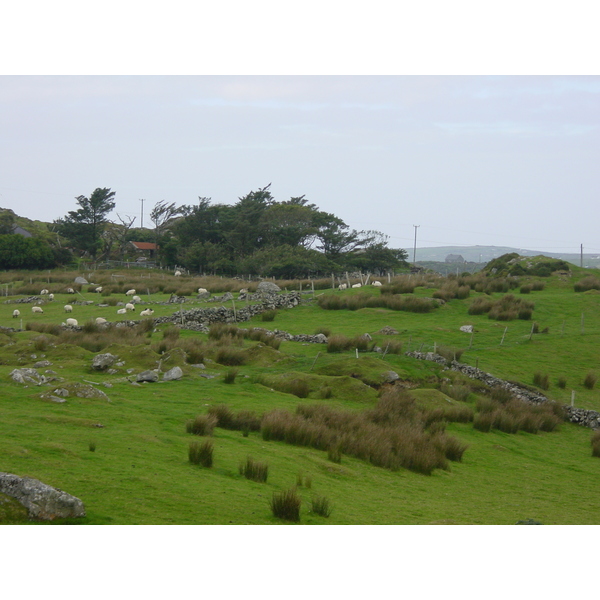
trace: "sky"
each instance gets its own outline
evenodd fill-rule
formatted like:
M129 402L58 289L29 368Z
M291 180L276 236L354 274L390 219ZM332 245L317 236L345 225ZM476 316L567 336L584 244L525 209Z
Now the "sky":
M413 247L415 231L418 246L461 245L499 245L559 252L600 251L594 214L600 184L600 76L470 76L326 75L50 76L0 76L0 205L26 217L50 222L78 208L75 198L104 186L116 192L113 219L136 217L135 226L152 227L149 212L158 201L194 205L201 196L226 205L267 184L277 202L303 195L322 210L339 215L352 230L378 230L388 235L391 247Z

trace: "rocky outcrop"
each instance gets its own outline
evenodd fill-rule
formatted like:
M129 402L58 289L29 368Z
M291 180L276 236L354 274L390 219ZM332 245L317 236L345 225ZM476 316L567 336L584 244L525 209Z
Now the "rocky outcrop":
M114 365L117 361L118 357L109 353L103 353L95 356L92 361L92 369L99 371L103 371Z
M164 373L163 377L163 381L171 381L181 379L183 376L183 371L179 366L175 366L168 371Z
M136 380L138 383L145 382L157 382L159 378L158 373L152 370L148 370L142 372L137 375Z
M257 291L259 292L276 293L281 291L281 288L274 283L269 281L261 281L257 287Z
M406 355L418 359L432 361L464 374L473 379L480 380L490 387L507 389L515 397L522 401L534 404L539 404L552 401L545 396L522 384L502 380L476 368L456 361L449 361L437 354L430 352L426 353L418 352L407 352ZM567 405L563 405L567 418L570 422L595 429L600 428L600 412L579 408Z
M86 516L85 509L82 501L78 498L33 478L23 477L8 473L0 473L0 492L14 498L26 508L30 518L46 520L51 520L59 518L77 518Z

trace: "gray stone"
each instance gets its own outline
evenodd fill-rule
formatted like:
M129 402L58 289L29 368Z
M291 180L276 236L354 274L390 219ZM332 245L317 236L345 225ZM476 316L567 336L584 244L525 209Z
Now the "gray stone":
M383 375L384 382L389 383L391 383L401 378L399 376L396 372L390 371L387 372L384 372Z
M104 354L99 354L95 356L92 362L92 369L99 371L105 370L113 365L119 358L109 353Z
M35 369L29 368L23 368L19 369L15 369L10 373L10 377L17 383L26 384L40 385L46 382L46 378L38 373Z
M281 291L281 288L274 283L269 281L263 281L259 283L257 287L257 291L262 292L272 293Z
M468 333L472 333L473 331L473 326L471 325L460 326L460 331Z
M43 361L39 361L34 364L34 368L42 368L51 366L52 364L50 361L46 360L41 360Z
M136 380L138 382L154 382L158 381L159 377L156 372L151 370L147 370L137 375Z
M31 518L46 520L52 520L58 518L84 517L86 513L83 503L80 499L61 490L45 484L38 480L27 477L21 477L8 473L0 473L0 492L14 498L26 508Z
M168 371L164 373L163 378L164 381L169 381L181 379L183 377L183 373L182 369L178 366L175 366Z
M83 277L79 276L75 278L74 283L83 285L88 284L88 281Z
M67 397L69 396L69 392L67 389L63 388L58 388L52 391L54 395L62 397Z
M200 300L207 299L211 297L211 293L207 291L203 292L201 292L197 294L197 299Z

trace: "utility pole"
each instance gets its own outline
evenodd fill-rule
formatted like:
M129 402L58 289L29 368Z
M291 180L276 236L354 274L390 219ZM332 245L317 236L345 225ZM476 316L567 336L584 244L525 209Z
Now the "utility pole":
M413 226L415 229L414 251L413 254L413 264L416 265L416 252L417 234L417 230L420 225L413 225Z
M143 228L143 207L145 199L140 199L141 205L141 223L140 227Z

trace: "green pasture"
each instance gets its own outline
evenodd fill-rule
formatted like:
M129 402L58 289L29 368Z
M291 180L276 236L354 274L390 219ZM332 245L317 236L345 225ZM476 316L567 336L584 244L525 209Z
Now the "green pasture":
M293 334L311 334L323 329L350 337L367 333L382 350L390 340L403 342L402 354L357 352L328 353L326 345L283 341L278 351L248 340L240 341L248 356L232 383L226 384L223 376L232 369L207 357L204 369L187 364L177 352L161 356L152 349L162 338L164 324L148 332L145 343L138 349L116 344L105 350L118 354L126 363L113 374L93 372L90 365L95 354L78 346L62 344L39 344L40 333L26 329L28 323L59 323L72 316L81 324L100 316L115 322L135 315L116 315L117 306L97 306L111 298L126 302L125 293L105 297L83 290L76 298L94 302L65 314L63 306L74 302L74 295L56 292L54 301L43 303L44 314L32 315L31 304L14 304L20 296L6 296L0 307L0 327L20 330L0 332L0 471L36 478L83 499L87 512L84 524L280 524L268 508L272 494L296 486L302 499L302 524L511 524L531 518L546 524L597 524L600 519L600 498L597 492L600 460L591 456L591 430L565 423L552 433L481 433L470 423L449 423L446 431L469 445L461 461L427 476L404 470L390 471L344 455L340 464L329 460L326 452L262 439L261 434L214 428L214 467L203 468L188 462L188 444L199 437L186 433L186 422L217 404L261 414L274 409L294 410L298 404L319 403L358 412L375 405L382 372L394 370L409 389L434 390L444 378L462 380L442 366L403 355L408 350L430 351L443 345L462 351L461 361L476 366L498 377L532 385L535 372L548 373L550 381L547 397L567 404L575 392L575 405L600 411L599 388L586 389L582 382L589 372L599 375L600 294L594 291L575 293L572 283L590 272L575 269L572 279L544 278L545 289L522 296L535 304L532 320L501 322L467 312L478 292L463 300L454 299L425 314L366 308L353 311L320 309L311 292L302 296L307 302L295 309L279 310L273 322L263 322L259 316L238 326L283 330ZM61 404L39 397L47 388L15 384L8 375L15 367L32 367L37 361L48 359L54 372L68 382L87 383L105 392L110 400L69 397ZM132 385L136 373L159 366L163 372L177 363L185 372L180 381ZM180 306L168 304L169 292L144 293L135 313L152 306L155 318L179 312ZM246 480L237 468L249 456L270 465L266 484ZM305 377L311 391L305 399L280 391L285 380ZM326 496L334 507L329 519L310 512L312 496ZM0 503L0 520L21 523L22 515L11 505ZM354 290L314 290L318 294L380 294L375 287ZM216 305L189 295L182 309ZM182 330L179 338L208 341L208 335ZM416 288L416 296L430 297L436 288ZM429 397L443 405L450 400L438 392ZM378 333L385 325L398 330L397 336ZM459 330L464 324L475 327L472 335ZM320 396L324 387L333 389L331 397ZM568 382L563 390L556 385L560 376ZM14 308L21 310L21 318L12 318ZM540 333L530 333L535 322ZM474 406L476 393L468 401Z

